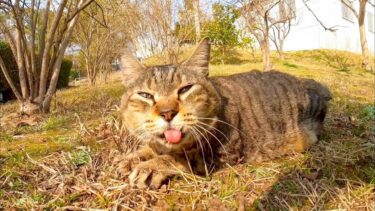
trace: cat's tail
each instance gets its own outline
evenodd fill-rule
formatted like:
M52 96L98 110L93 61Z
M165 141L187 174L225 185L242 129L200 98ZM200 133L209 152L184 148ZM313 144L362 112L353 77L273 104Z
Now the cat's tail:
M307 90L307 92L310 102L305 114L310 118L320 122L323 123L324 120L328 109L328 104L332 97L330 90L324 85L315 81L315 80L310 79L306 79L302 82Z

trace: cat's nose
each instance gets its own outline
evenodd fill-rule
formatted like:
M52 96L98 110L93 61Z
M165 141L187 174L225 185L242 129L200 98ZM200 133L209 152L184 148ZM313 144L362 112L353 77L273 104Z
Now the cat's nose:
M161 117L168 122L172 121L174 117L178 114L178 111L172 110L163 110L165 111L161 111L160 114Z

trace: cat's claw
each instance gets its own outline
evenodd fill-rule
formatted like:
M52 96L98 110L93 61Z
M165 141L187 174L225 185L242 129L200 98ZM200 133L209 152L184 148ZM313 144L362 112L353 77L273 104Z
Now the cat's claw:
M163 183L167 181L168 179L174 175L178 172L172 170L155 165L155 163L152 159L151 161L142 162L135 167L129 176L129 182L132 187L135 187L143 189L151 188L152 189L159 189Z
M119 173L123 176L125 176L129 175L130 171L136 167L139 164L146 161L151 159L155 156L151 149L147 147L146 147L141 150L132 153L124 156L120 156L113 162L117 163L118 168L117 169Z
M137 165L141 162L141 159L139 157L131 155L132 156L127 156L124 158L116 160L114 161L116 162L118 166L117 170L120 174L124 176L129 175L129 172Z

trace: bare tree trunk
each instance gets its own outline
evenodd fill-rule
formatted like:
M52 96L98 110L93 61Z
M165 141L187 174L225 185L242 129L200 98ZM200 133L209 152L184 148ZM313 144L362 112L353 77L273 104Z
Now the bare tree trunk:
M97 80L92 77L90 77L89 80L89 86L93 87L94 85L95 87L95 81Z
M85 62L87 75L88 81L90 86L94 86L96 81L96 76L95 74L96 70L95 65L93 61L89 60L90 57L86 58L85 57Z
M21 40L21 36L19 30L17 33L16 44L17 52L18 52L16 60L17 60L18 69L20 82L21 86L21 90L22 96L26 100L29 96L28 88L27 84L27 80L25 72L25 65L23 55L24 57L23 50Z
M41 32L39 40L39 57L38 64L41 65L42 63L43 58L42 56L44 52L45 46L45 37L47 29L49 17L49 12L51 1L52 0L48 0L46 6L42 19L42 23Z
M16 87L14 82L9 74L9 71L8 71L6 66L1 56L0 57L0 68L1 68L4 75L9 85L16 97L21 103L22 101L23 103L24 99L19 92Z
M269 20L268 10L264 15L264 19L265 27L263 31L263 38L261 46L263 54L263 70L268 71L269 69L270 71L272 67L270 55L271 53L270 48L269 37L270 39L269 32L270 28L269 24Z
M224 46L222 49L221 62L224 66L225 62L224 61L225 56L225 52L226 50Z
M271 54L269 42L268 37L266 40L265 38L262 42L261 48L262 52L263 66L263 70L267 71L272 69L272 67L270 55Z
M87 76L89 83L90 87L91 86L91 82L92 80L91 71L90 64L88 59L86 56L85 61L85 65Z
M367 40L366 35L366 31L364 21L365 23L366 7L367 3L369 3L368 0L359 0L359 12L354 8L350 1L341 0L341 4L342 2L346 7L352 11L353 15L357 18L360 36L360 41L362 52L362 66L367 70L371 70L370 60L370 56L368 48Z
M196 42L199 42L201 38L201 28L200 24L199 9L199 0L193 0L193 5L194 21L196 37Z
M279 58L280 60L284 60L285 58L285 56L283 48L284 40L280 40L278 50Z
M270 30L280 24L290 23L290 20L295 16L286 14L284 1L280 0L276 1L271 0L255 1L251 1L243 0L239 2L243 5L241 5L241 11L242 15L246 18L246 22L247 26L251 33L255 37L259 44L262 52L263 68L264 72L272 69L271 55L270 44ZM277 17L273 17L272 14L270 16L270 11L279 5L281 9L280 13ZM278 40L274 32L274 37L273 41L277 47ZM283 40L288 32L283 34ZM287 24L288 28L291 25Z
M370 58L367 41L365 23L364 25L367 0L360 0L359 14L358 19L359 28L360 38L362 53L363 60L362 63L363 68L367 69L365 70L370 70L371 68L369 58Z
M41 78L39 90L39 101L43 101L43 97L46 92L47 88L47 79L49 74L48 69L51 56L51 49L53 45L55 34L57 31L58 26L62 17L65 6L67 4L68 0L63 0L60 4L57 12L52 24L50 33L48 37L46 42L44 51L42 56L41 71Z

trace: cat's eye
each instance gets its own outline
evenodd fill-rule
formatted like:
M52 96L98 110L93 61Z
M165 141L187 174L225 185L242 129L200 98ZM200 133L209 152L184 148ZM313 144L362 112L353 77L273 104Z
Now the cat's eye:
M178 92L179 95L183 94L190 90L193 86L195 84L190 84L188 85L187 85L179 89Z
M138 92L137 94L144 98L149 99L153 99L153 95L150 94L146 92Z

